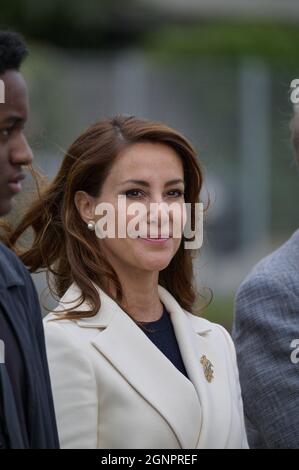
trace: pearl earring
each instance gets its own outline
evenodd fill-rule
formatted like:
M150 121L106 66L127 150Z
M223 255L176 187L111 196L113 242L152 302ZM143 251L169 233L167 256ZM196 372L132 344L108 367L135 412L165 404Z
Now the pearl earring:
M91 220L91 221L88 222L87 226L90 231L94 231L95 229L95 222Z

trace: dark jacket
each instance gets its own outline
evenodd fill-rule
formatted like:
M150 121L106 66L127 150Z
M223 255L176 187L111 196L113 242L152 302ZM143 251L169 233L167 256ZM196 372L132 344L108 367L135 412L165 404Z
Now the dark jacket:
M28 400L26 413L28 417L29 443L29 448L58 448L59 444L47 361L41 313L38 298L30 274L15 254L0 243L0 315L6 315L18 340L25 367L27 388L26 393ZM22 437L21 427L18 421L17 407L12 392L10 380L4 363L0 365L0 447L21 448L25 447Z

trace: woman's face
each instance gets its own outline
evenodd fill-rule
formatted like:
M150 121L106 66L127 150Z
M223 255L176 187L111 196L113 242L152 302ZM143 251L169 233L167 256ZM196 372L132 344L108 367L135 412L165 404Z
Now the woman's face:
M182 240L176 236L172 238L174 217L172 210L168 213L170 237L163 241L157 241L157 238L165 233L165 216L168 206L175 202L180 209L180 237L184 226L184 173L182 161L178 155L171 147L160 143L141 142L132 145L121 152L111 170L102 187L100 196L95 200L95 204L109 203L114 206L115 216L116 238L98 239L109 261L113 267L132 268L148 271L160 271L167 267L177 251ZM121 214L126 222L126 238L118 238L118 199L120 195L126 197L126 207L137 202L144 204L145 210L144 225L148 238L154 225L156 230L152 236L156 238L155 242L142 237L132 238L128 235L128 224L136 215ZM164 210L160 204L156 218L150 220L149 208L152 203L164 203Z

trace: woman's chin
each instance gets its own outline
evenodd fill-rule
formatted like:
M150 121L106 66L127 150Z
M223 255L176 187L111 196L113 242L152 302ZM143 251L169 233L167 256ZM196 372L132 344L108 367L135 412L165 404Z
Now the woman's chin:
M140 263L140 268L142 265L142 268L148 271L160 271L164 269L168 266L171 261L171 258L167 257L167 258L160 257L160 259L143 259Z

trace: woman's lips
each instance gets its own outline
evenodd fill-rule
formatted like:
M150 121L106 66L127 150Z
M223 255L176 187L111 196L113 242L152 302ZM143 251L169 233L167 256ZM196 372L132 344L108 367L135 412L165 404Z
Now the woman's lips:
M141 237L137 237L141 240L149 243L156 244L163 244L167 242L171 237L164 238L160 237L145 237L147 238Z

